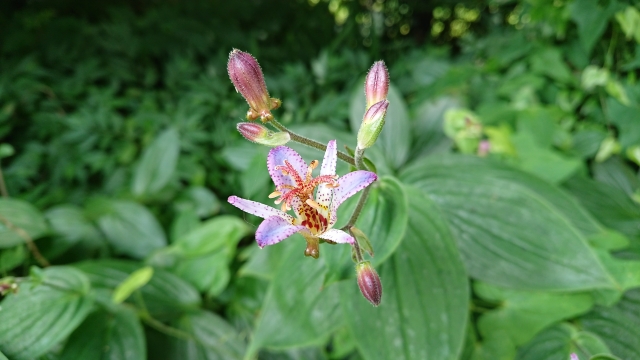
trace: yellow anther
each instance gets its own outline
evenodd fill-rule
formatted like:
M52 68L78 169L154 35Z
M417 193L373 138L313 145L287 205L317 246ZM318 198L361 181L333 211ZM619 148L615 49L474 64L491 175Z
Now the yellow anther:
M269 198L274 198L282 195L283 194L279 191L275 191L268 195Z

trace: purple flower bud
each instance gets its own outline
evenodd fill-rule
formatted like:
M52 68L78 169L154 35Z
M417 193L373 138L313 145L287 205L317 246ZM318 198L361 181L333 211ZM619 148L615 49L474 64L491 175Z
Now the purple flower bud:
M372 66L367 75L365 82L365 93L367 105L367 110L373 105L387 98L389 87L389 73L383 61L377 61Z
M369 261L362 261L356 265L357 281L362 294L372 305L377 306L381 303L382 287L380 278L375 270L371 265Z
M375 143L384 125L386 112L389 105L388 100L383 100L374 104L366 111L357 136L357 146L362 149L370 147Z
M250 141L260 144L270 146L277 146L286 144L290 139L289 133L285 132L275 132L270 131L265 127L259 124L253 123L237 123L237 129L243 137Z
M570 355L570 360L579 360L578 356L576 355L578 354L572 353Z
M254 120L260 117L263 122L270 121L273 117L270 110L279 107L281 103L280 100L270 98L261 69L256 59L248 53L235 49L230 54L228 64L228 74L237 92L241 93L249 105L250 109L247 115L247 120Z

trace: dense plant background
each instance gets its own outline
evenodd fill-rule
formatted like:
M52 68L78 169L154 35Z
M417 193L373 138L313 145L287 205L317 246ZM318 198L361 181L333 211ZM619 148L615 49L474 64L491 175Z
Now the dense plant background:
M600 353L599 359L640 359L640 82L640 7L634 1L608 0L433 1L404 0L146 1L79 2L61 1L17 1L0 3L0 192L0 359L437 359L567 359L573 351L583 360ZM281 122L301 133L353 147L364 108L361 83L371 62L384 58L391 73L390 109L382 136L368 154L381 176L357 225L372 241L384 291L381 307L374 308L358 293L349 247L324 245L319 261L303 257L304 241L295 238L260 251L252 238L258 220L228 205L225 200L233 194L265 203L273 188L265 164L267 149L247 142L234 130L247 108L227 78L226 60L232 47L250 52L260 61L271 94L283 100L283 108L274 112ZM319 151L294 146L306 160L322 159Z

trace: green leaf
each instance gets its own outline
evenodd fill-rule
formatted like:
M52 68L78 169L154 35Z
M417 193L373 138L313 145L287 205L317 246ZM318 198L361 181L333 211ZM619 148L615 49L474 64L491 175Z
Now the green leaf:
M25 245L17 245L17 246L10 248L0 250L0 273L3 273L13 269L23 263L26 259L28 255L28 251L26 250Z
M582 290L614 286L612 280L587 243L585 233L591 235L602 229L571 199L556 188L538 180L502 166L496 166L489 162L456 156L423 159L401 174L401 178L425 191L444 211L461 250L462 256L471 277L493 284L516 289L543 290ZM533 270L537 276L530 276Z
M455 97L446 96L435 99L430 99L419 105L418 106L415 115L415 119L412 125L412 134L415 139L412 148L412 154L416 156L435 152L448 150L452 146L452 142L444 133L443 129L444 119L444 115L448 110L462 107L461 101Z
M620 145L625 148L640 144L640 107L636 105L634 106L629 106L624 104L613 98L607 99L605 110L608 120L615 124L618 128Z
M149 358L168 359L213 360L227 360L242 359L246 346L241 337L232 326L216 314L202 310L194 310L183 315L176 321L174 326L185 334L188 338L167 337L163 335L158 346L150 347Z
M552 149L543 148L536 144L529 132L519 132L512 137L519 159L518 166L524 170L550 182L550 183L557 184L565 180L579 169L582 164L580 160L573 158L569 158Z
M640 359L640 325L640 289L635 289L627 292L621 301L615 307L597 307L590 313L581 318L580 322L584 329L598 335L610 348L613 354L623 359Z
M580 359L588 359L593 355L603 353L611 353L599 337L594 334L584 331L580 331L573 326L566 323L561 323L547 329L539 334L527 344L519 349L517 359L520 360L536 360L569 359L571 353L577 354Z
M99 243L103 241L101 235L97 229L86 217L82 209L74 205L66 204L53 207L46 211L45 216L49 223L53 232L58 235L52 242L51 250L45 254L49 257L54 257L63 253L74 245L82 241L94 243Z
M636 174L626 162L616 155L601 163L594 162L592 165L593 178L599 181L617 188L625 192L628 196L632 196L639 187L640 182Z
M621 359L615 356L606 354L599 354L594 356L593 356L588 360L621 360Z
M498 308L484 313L480 316L477 324L480 334L485 338L490 338L495 331L503 332L514 345L522 345L529 341L540 331L546 327L560 320L567 319L587 312L593 305L593 298L587 293L550 293L534 291L522 291L499 288L485 283L477 282L474 286L475 292L483 299L499 303Z
M134 202L119 200L105 200L100 203L101 210L104 214L98 218L97 222L109 242L118 252L137 258L143 258L155 250L161 248L166 245L167 241L162 228L152 213L146 207Z
M14 148L9 144L3 143L1 143L0 146L0 159L6 158L12 156L15 152Z
M382 149L388 162L395 168L399 168L406 161L409 154L410 140L410 126L408 114L405 103L399 91L391 83L387 99L390 103L386 115L386 123L376 143L375 147ZM354 92L351 99L349 112L351 128L354 133L357 133L365 113L366 103L362 88L358 87Z
M170 246L155 253L147 262L158 266L165 267L193 285L201 292L205 292L212 296L218 295L226 286L231 276L229 266L235 255L238 242L244 237L249 234L251 230L243 220L234 216L222 215L207 221L181 237Z
M8 360L8 359L1 351L0 354L0 360Z
M462 350L468 318L469 294L467 277L454 240L443 217L436 205L417 189L406 187L409 201L409 221L405 237L394 254L379 270L383 291L382 301L379 307L372 307L362 296L354 281L349 282L341 295L343 312L360 352L365 359L457 359Z
M26 242L22 235L27 235L33 241L48 232L48 227L42 214L33 206L27 202L21 200L4 198L0 198L0 248L8 248Z
M297 234L285 241L274 246L287 248L280 265L276 271L267 293L263 307L257 320L254 333L249 347L248 354L254 354L262 348L280 349L324 344L327 340L330 332L344 324L341 320L342 316L339 305L339 283L323 288L323 279L326 271L326 267L322 256L318 259L303 256L303 252L305 248L303 238Z
M92 298L87 295L90 287L87 277L79 271L73 268L60 266L47 268L42 271L43 279L41 284L34 286L27 283L22 283L17 294L10 294L0 304L0 350L9 357L16 360L37 358L45 353L67 337L84 319L91 309L93 302Z
M91 314L85 320L70 336L59 359L61 360L92 359L135 360L146 360L146 351L144 331L134 311L124 307L117 307L114 313L101 310Z
M125 300L135 291L147 284L153 275L153 267L147 266L133 272L122 282L115 288L113 293L112 298L113 303L118 304L122 303Z
M571 84L574 80L571 71L566 63L563 59L560 49L555 47L543 47L535 51L529 59L532 72L542 75L545 75L558 82L567 84Z
M171 314L198 307L201 302L200 294L188 283L176 276L162 269L154 269L154 274L150 281L140 288L140 293L149 312L153 315L158 314L162 315ZM115 288L129 277L129 275L143 266L137 262L111 259L99 260L87 261L75 264L74 266L84 272L89 278L93 287L109 293L110 299ZM136 304L136 299L132 297L129 301Z
M161 190L171 179L175 171L180 150L180 141L178 132L174 128L169 128L159 135L144 152L140 161L135 168L131 190L134 195L139 196L147 196L155 194Z
M608 1L604 7L600 5L606 3L595 0L575 0L569 6L571 17L577 24L580 41L584 49L590 54L597 41L601 36L605 30L610 18L618 10L618 3L614 0Z
M640 227L638 226L640 217L640 206L632 200L622 191L609 185L580 176L575 176L564 183L564 187L578 199L583 205L587 209L603 224L628 236L630 240L634 243L636 247L640 246Z
M189 210L194 211L198 217L203 218L213 215L220 210L220 202L213 192L204 187L194 186L185 190L175 201L174 206L178 212L183 212Z

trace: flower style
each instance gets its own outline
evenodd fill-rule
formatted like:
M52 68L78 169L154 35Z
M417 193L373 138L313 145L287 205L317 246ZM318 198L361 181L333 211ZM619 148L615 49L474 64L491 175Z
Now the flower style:
M233 196L228 197L228 202L242 210L265 219L259 226L256 232L256 241L261 248L275 244L298 232L302 234L308 243L304 254L318 259L320 239L330 243L354 243L354 238L342 230L332 229L337 220L337 209L344 201L376 180L377 176L374 172L360 170L351 172L339 178L335 173L337 156L337 141L333 140L328 143L321 167L320 175L314 178L311 173L319 164L316 159L307 165L297 152L287 146L278 146L269 152L267 162L269 173L276 186L276 190L269 197L276 198L275 203L281 205L281 210L260 203ZM286 212L291 209L295 212L295 217Z

